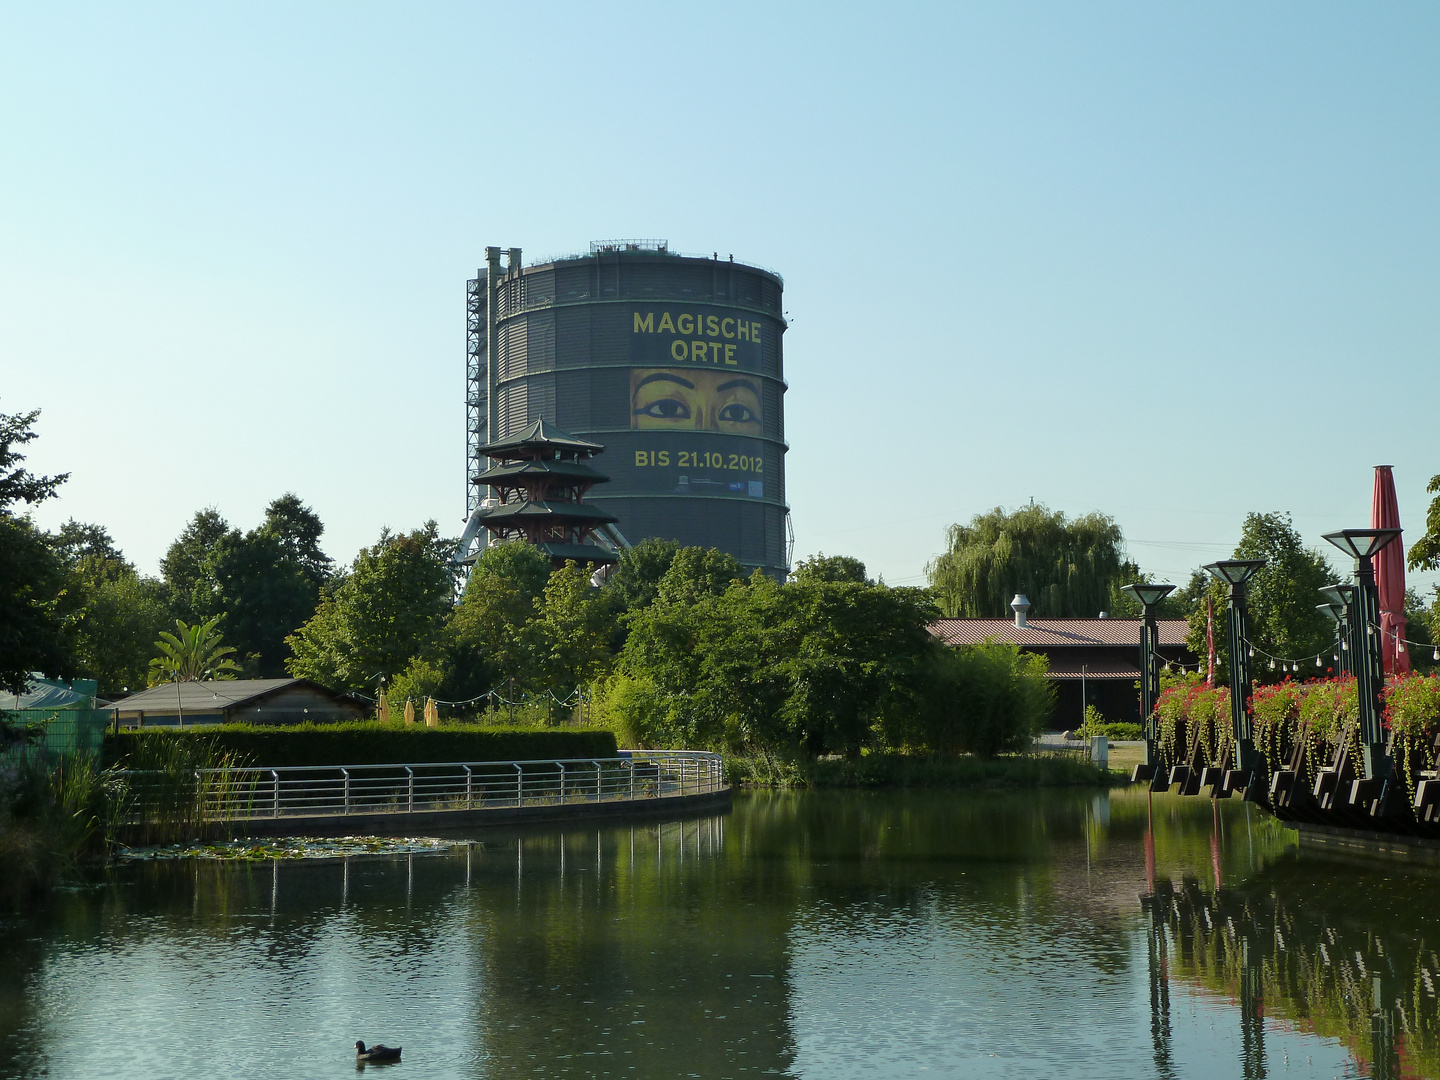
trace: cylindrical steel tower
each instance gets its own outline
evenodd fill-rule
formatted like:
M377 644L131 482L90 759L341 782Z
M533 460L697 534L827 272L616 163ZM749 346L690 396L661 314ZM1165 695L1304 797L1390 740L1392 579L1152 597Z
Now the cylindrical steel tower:
M597 463L612 481L588 501L619 518L619 529L632 543L652 535L727 551L748 566L783 576L789 561L784 471L782 279L772 272L726 259L674 255L658 240L592 244L590 253L525 267L516 248L502 269L500 248L487 248L487 264L469 284L469 322L467 491L485 465L479 447L514 435L539 418L607 448Z

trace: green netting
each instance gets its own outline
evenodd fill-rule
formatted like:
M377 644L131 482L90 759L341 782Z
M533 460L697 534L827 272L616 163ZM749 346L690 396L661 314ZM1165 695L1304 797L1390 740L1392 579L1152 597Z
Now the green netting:
M64 756L80 753L100 754L104 733L113 716L109 710L60 708L8 710L0 712L0 717L10 729L11 741L3 749L18 750L22 739L31 749Z

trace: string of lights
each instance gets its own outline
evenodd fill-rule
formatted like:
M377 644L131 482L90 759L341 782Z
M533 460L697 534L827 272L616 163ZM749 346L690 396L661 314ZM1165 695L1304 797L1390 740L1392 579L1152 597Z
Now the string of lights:
M1193 664L1187 664L1177 660L1166 660L1162 662L1163 670L1170 671L1177 671L1181 673L1189 673L1192 669L1197 673L1203 671L1207 663L1204 660L1198 661Z
M1396 644L1396 652L1401 653L1407 652L1407 647L1420 649L1433 648L1433 659L1440 662L1440 646L1430 643L1413 641L1400 635L1398 631L1392 630L1388 632L1372 625L1372 632L1378 630L1383 634L1387 634Z
M437 698L432 698L437 706L444 706L448 708L463 708L483 701L504 706L523 706L547 697L557 706L563 708L569 707L585 700L584 687L577 686L563 698L556 696L553 691L547 689L541 692L528 692L513 700L505 697L498 687L469 699L458 701L453 701ZM373 697L354 691L350 696L371 704L378 704L379 696Z
M1274 670L1278 661L1282 671L1299 673L1303 665L1313 664L1315 668L1324 668L1324 656L1328 653L1338 663L1340 651L1348 649L1348 644L1337 637L1328 648L1317 653L1297 658L1285 657L1270 652L1259 646L1252 639L1244 639L1249 658L1254 659L1257 655L1269 661L1269 669Z
M1248 638L1245 642L1249 656L1254 659L1257 655L1269 661L1269 668L1273 670L1278 662L1282 671L1299 673L1302 667L1313 661L1314 667L1323 667L1325 652L1330 652L1333 660L1339 662L1341 651L1348 651L1349 645L1344 639L1337 638L1328 650L1297 658L1285 657L1269 652ZM1378 633L1391 637L1396 644L1396 651L1403 654L1407 648L1433 648L1433 660L1440 661L1440 646L1435 646L1430 643L1418 642L1403 637L1396 631L1387 631L1371 622L1367 627L1367 632L1373 636Z

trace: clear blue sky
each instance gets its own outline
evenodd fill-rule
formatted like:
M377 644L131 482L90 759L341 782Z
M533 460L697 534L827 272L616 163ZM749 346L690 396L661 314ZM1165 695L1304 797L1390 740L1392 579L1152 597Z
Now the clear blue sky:
M380 533L433 518L458 533L463 513L464 285L489 245L524 247L527 260L585 249L591 239L663 236L678 250L728 254L780 270L786 278L788 479L798 552L854 553L892 582L919 582L949 523L1032 498L1064 511L1114 514L1141 566L1181 582L1195 564L1228 554L1247 510L1290 510L1308 542L1327 529L1368 524L1373 464L1394 463L1404 523L1418 536L1429 477L1440 472L1440 6L1300 4L572 5L7 5L0 9L0 412L44 408L31 465L74 475L38 521L100 521L146 571L199 507L214 505L236 525L254 526L270 498L293 489L323 516L327 549L343 562Z

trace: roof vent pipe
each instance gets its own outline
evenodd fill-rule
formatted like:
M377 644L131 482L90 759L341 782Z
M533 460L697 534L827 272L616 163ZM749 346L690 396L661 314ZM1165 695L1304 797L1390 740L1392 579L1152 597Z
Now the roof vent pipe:
M1014 612L1014 620L1016 627L1027 627L1027 613L1032 606L1025 595L1017 593L1011 602L1010 606Z

